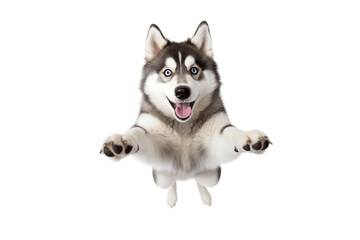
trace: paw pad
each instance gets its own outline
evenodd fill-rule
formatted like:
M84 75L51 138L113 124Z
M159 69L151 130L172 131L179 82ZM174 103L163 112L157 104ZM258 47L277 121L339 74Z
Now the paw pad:
M120 154L122 152L123 148L123 147L119 145L113 144L112 147L114 151L116 154Z
M241 148L236 148L242 151L248 152L261 153L266 149L268 148L270 144L272 144L268 137L263 133L262 132L257 130L247 132L242 136L242 140L240 144L235 146Z
M123 136L119 135L115 135L108 138L103 145L102 150L101 148L100 154L103 153L108 157L114 157L114 159L120 159L133 152L134 152L133 144L123 138ZM139 146L137 146L136 153L139 149Z
M243 149L246 151L250 151L250 145L249 144L245 144L247 145L243 146Z
M258 141L258 142L252 145L252 148L255 150L260 150L262 145L261 141Z
M266 140L263 145L262 150L263 150L267 149L270 143L270 141L268 140Z
M260 136L259 141L252 145L252 148L257 151L262 151L268 148L269 144L272 144L270 140L269 140L267 136L263 136L265 137L261 137Z
M115 156L113 152L107 147L105 146L103 150L104 154L109 157L114 157Z
M125 150L126 155L127 154L130 153L133 147L134 146L128 145Z

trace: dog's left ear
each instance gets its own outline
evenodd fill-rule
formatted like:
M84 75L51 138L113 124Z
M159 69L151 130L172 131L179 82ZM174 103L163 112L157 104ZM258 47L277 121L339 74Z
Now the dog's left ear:
M152 60L155 56L159 54L162 49L168 42L164 37L161 31L157 25L153 24L152 24L149 29L146 41L145 50L145 57L146 61L148 61Z
M192 43L200 50L209 57L211 58L213 57L212 46L212 42L209 27L206 21L202 21L204 22L201 22L196 31L193 37L190 39L191 43Z

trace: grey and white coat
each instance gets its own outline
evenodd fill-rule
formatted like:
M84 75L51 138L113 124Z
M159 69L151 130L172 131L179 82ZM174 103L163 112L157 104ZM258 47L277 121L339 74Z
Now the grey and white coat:
M171 207L175 206L177 200L176 185L177 180L195 179L203 202L211 206L211 196L205 187L212 187L218 183L221 173L220 165L235 159L243 152L262 153L271 143L267 136L259 130L245 131L239 130L230 123L220 96L220 90L221 82L213 56L211 37L207 22L202 22L191 39L178 43L167 40L156 25L151 25L146 39L145 54L146 63L144 64L140 88L143 95L140 112L135 125L123 134L115 134L106 138L101 150L105 155L113 159L118 160L131 154L153 169L153 177L156 184L162 188L169 188L167 202Z

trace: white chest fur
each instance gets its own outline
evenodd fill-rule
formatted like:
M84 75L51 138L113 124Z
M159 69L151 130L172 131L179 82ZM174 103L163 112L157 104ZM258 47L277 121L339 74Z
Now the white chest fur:
M163 171L186 178L199 172L210 169L214 169L218 166L214 163L218 162L212 153L212 143L214 138L219 134L222 127L229 123L228 116L222 112L215 115L208 120L195 132L190 131L186 134L180 134L157 118L149 114L140 114L136 124L146 129L146 136L142 136L139 140L141 150L135 155L143 162L149 165L159 171ZM191 128L191 126L184 124L184 128Z

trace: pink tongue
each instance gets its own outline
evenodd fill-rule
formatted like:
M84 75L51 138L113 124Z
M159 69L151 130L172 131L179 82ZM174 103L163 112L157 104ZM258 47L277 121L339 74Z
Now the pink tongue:
M189 117L191 113L191 108L189 104L190 103L175 103L176 106L175 111L177 116L184 119L185 118Z

